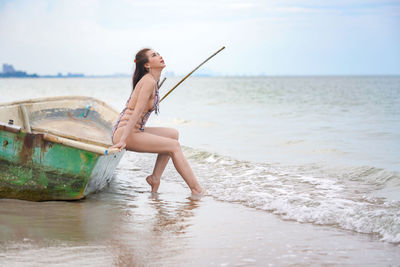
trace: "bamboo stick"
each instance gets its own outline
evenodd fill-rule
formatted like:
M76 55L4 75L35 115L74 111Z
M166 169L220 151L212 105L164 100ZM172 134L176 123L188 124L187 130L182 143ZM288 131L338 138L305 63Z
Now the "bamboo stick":
M39 133L48 133L57 136L69 139L86 143L96 145L96 146L109 147L113 144L110 143L105 143L89 139L85 138L79 137L62 132L61 131L46 129L38 127L32 126L32 130Z
M223 47L209 57L205 60L199 65L188 74L182 79L171 89L161 98L160 102L164 99L177 87L187 78L194 72L204 64L210 59L216 55L217 54L224 49L225 49L225 46L223 46Z
M158 88L160 89L163 84L167 78L165 76L159 85Z
M44 139L51 142L56 143L62 144L68 146L92 152L103 155L107 155L112 154L119 152L119 149L116 148L106 149L102 147L95 145L85 143L69 139L57 136L47 133L46 132L43 136Z

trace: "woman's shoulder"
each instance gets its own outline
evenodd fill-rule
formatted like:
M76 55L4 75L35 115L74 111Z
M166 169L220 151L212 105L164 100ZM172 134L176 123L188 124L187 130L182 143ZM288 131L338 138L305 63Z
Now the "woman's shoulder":
M153 95L155 86L157 83L154 79L150 74L146 74L141 78L135 88L136 91L136 87L138 92L138 93L143 91L146 95L147 94Z
M154 86L157 82L150 74L145 74L140 80L139 82L143 84Z

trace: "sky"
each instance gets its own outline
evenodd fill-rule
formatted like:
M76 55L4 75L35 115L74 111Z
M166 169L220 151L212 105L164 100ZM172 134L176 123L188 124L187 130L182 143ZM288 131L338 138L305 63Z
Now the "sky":
M137 51L145 47L153 48L162 55L167 65L165 71L179 75L186 74L222 46L227 46L224 50L199 70L205 73L220 75L363 75L400 75L400 1L370 0L337 0L333 1L311 0L124 0L0 0L0 63L13 64L16 69L41 75L63 73L84 73L88 75L103 75L119 73L130 74L134 67L133 59Z

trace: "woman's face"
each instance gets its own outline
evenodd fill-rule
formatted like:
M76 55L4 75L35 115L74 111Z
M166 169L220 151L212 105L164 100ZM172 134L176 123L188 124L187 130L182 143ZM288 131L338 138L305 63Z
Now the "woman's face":
M162 57L159 53L153 50L148 50L146 54L147 54L149 61L150 62L146 63L151 69L155 69L159 68L163 69L166 66L164 61Z

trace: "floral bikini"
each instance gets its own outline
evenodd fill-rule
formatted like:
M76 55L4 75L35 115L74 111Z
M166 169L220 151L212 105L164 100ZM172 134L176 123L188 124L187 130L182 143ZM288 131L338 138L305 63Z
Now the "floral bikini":
M159 111L159 104L160 100L159 93L159 88L157 83L155 86L155 91L154 102L153 107L144 114L139 124L140 126L139 130L143 132L144 130L143 126L144 127L148 119L154 110L157 115ZM125 119L121 120L127 110L133 111L135 109L128 106L131 99L133 92L133 90L125 106L125 107L121 112L117 120L114 124L112 130L112 140L115 132L118 128L126 126L126 124L120 125L119 125L121 121L127 121L130 119Z

